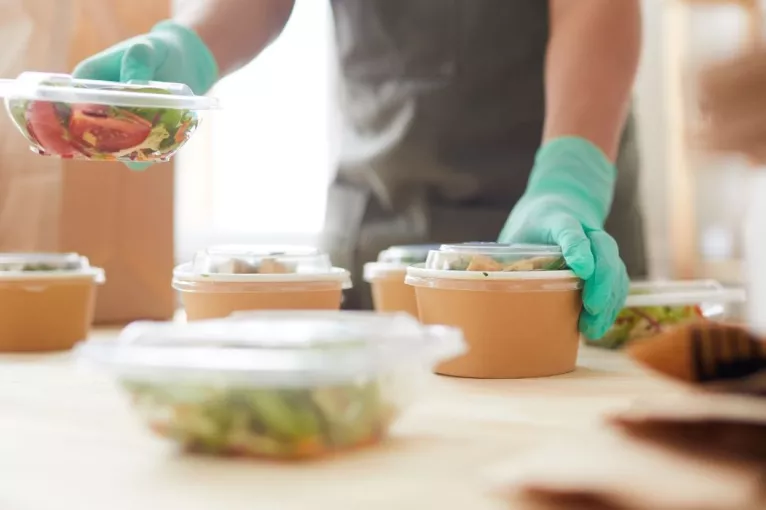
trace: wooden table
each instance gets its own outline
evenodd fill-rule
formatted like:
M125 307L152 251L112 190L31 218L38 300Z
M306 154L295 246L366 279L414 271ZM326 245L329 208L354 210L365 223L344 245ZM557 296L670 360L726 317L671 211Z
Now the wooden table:
M547 379L502 381L465 380L434 376L428 393L398 423L389 442L379 447L309 464L287 464L190 456L177 453L171 445L150 435L132 412L124 395L104 375L78 369L67 354L44 356L0 356L0 510L241 510L348 509L360 510L445 509L485 510L507 508L487 492L484 470L548 439L598 432L602 415L629 405L635 398L668 392L666 384L645 376L620 354L584 349L576 373ZM111 331L96 331L95 336L113 336Z

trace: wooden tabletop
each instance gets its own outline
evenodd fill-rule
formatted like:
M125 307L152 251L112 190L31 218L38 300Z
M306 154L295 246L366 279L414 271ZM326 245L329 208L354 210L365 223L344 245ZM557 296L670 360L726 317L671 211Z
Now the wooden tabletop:
M106 376L77 368L68 354L41 356L0 356L0 510L168 510L425 509L429 508L483 510L507 508L486 490L485 470L547 440L598 432L603 414L624 408L637 398L668 392L666 384L647 377L620 354L583 348L577 372L554 378L500 381L467 380L433 376L428 392L398 421L388 442L378 447L312 463L296 464L220 459L179 454L169 443L151 436L133 413L124 394ZM113 336L112 331L96 331L95 336Z

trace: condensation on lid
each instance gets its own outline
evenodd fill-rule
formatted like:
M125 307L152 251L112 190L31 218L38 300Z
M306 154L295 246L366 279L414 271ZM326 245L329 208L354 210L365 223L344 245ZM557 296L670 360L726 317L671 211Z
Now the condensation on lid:
M78 356L96 364L105 365L127 376L133 374L145 378L201 377L211 375L218 378L234 377L249 384L264 385L300 385L347 379L391 369L404 364L433 364L465 352L465 343L460 329L443 326L423 326L406 314L378 314L371 312L333 311L246 312L229 318L181 323L136 322L125 328L116 342L88 341L77 348Z
M666 281L648 281L632 282L625 307L676 306L699 304L744 302L746 297L744 290L740 288L727 288L714 280L670 280Z
M207 275L222 274L234 275L239 274L326 274L332 272L332 266L329 255L313 247L305 246L273 245L221 245L211 247L196 253L191 268L194 273Z
M71 104L80 103L127 107L205 110L217 108L218 104L216 99L205 96L196 96L186 84L149 81L133 81L122 83L108 81L76 79L66 74L54 74L35 72L24 72L14 80L0 80L0 96L10 99L32 100L67 103Z

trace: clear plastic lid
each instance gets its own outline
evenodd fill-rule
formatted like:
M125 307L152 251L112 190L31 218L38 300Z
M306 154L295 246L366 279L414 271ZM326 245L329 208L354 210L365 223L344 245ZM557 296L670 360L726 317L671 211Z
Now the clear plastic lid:
M735 288L726 288L716 281L712 280L686 280L684 281L654 281L632 282L626 302L626 307L678 306L714 303L726 303L743 302L746 296L743 289Z
M379 314L371 312L336 311L251 312L224 319L191 322L186 324L145 322L133 323L123 330L117 342L92 340L81 344L76 351L80 358L106 367L127 378L175 381L188 378L197 381L205 379L258 386L309 386L352 380L356 378L395 370L400 366L428 367L465 352L466 346L460 329L443 326L423 326L407 314Z
M95 277L98 283L104 282L104 270L90 266L88 258L75 253L12 253L0 253L0 280L19 279L69 277L76 275L86 275Z
M218 107L217 100L204 96L196 96L188 86L183 84L147 81L148 82L131 81L127 83L93 80L76 79L69 75L34 72L24 72L14 80L0 80L0 97L15 99L68 103L81 103L128 107L180 109L187 110L206 110Z
M409 245L393 246L379 253L377 261L365 264L364 269L364 278L367 282L379 278L384 278L395 275L398 276L402 275L405 269L412 264L423 263L426 259L430 251L438 249L440 245L434 245Z
M430 251L433 250L438 250L440 245L428 244L423 245L409 245L393 246L379 253L377 261L380 263L405 265L403 266L425 262Z
M561 250L558 246L523 244L474 243L443 245L437 250L430 251L425 264L425 269L434 270L496 272L556 271L566 269L566 264Z
M192 262L192 270L199 274L234 274L238 275L251 274L321 274L330 272L332 268L329 256L325 253L313 247L301 246L256 245L224 245L213 247L197 252Z

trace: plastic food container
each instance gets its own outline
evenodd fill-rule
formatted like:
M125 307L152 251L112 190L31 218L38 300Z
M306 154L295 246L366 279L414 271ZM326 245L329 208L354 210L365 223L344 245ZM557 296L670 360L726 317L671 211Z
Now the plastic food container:
M314 458L340 451L375 444L387 436L389 427L413 397L432 365L464 351L465 345L458 329L436 326L424 327L408 315L348 311L280 312L247 313L236 318L185 323L134 323L125 328L117 341L87 341L77 349L79 359L110 370L131 395L134 405L153 431L177 442L187 451L284 459Z
M291 310L340 309L343 289L351 288L350 274L345 269L332 267L328 255L312 247L227 245L212 247L197 253L192 262L180 265L174 269L173 287L179 291L189 320L227 317L235 311L252 310Z
M731 306L745 301L745 293L743 289L733 288L725 288L718 282L711 280L633 282L625 306L618 316L613 327L600 340L587 340L588 344L611 349L618 349L633 341L659 334L672 327L702 320L723 320L728 318Z
M429 251L438 249L438 245L411 245L407 246L393 246L379 254L377 261L364 264L364 279L370 284L375 311L392 312L400 311L410 313L413 317L418 317L417 304L414 289L405 284L406 268L411 265L425 262Z
M455 245L445 245L429 253L426 263L407 268L406 283L415 287L420 319L424 324L443 324L461 328L470 348L466 355L439 365L436 372L447 375L478 378L514 378L548 376L574 371L579 342L578 319L581 308L581 281L566 266L560 249L552 246L510 245L491 243L468 243Z
M0 352L37 352L63 350L69 349L78 342L86 338L92 322L97 286L105 281L103 269L90 266L87 258L75 254L2 253L0 259Z
M68 75L24 72L15 80L0 80L0 96L5 97L7 110L18 128L29 142L31 150L39 154L84 160L154 162L168 161L189 139L199 124L199 111L216 108L216 100L202 96L195 96L189 87L181 84L157 82L136 82L122 83L75 79Z

